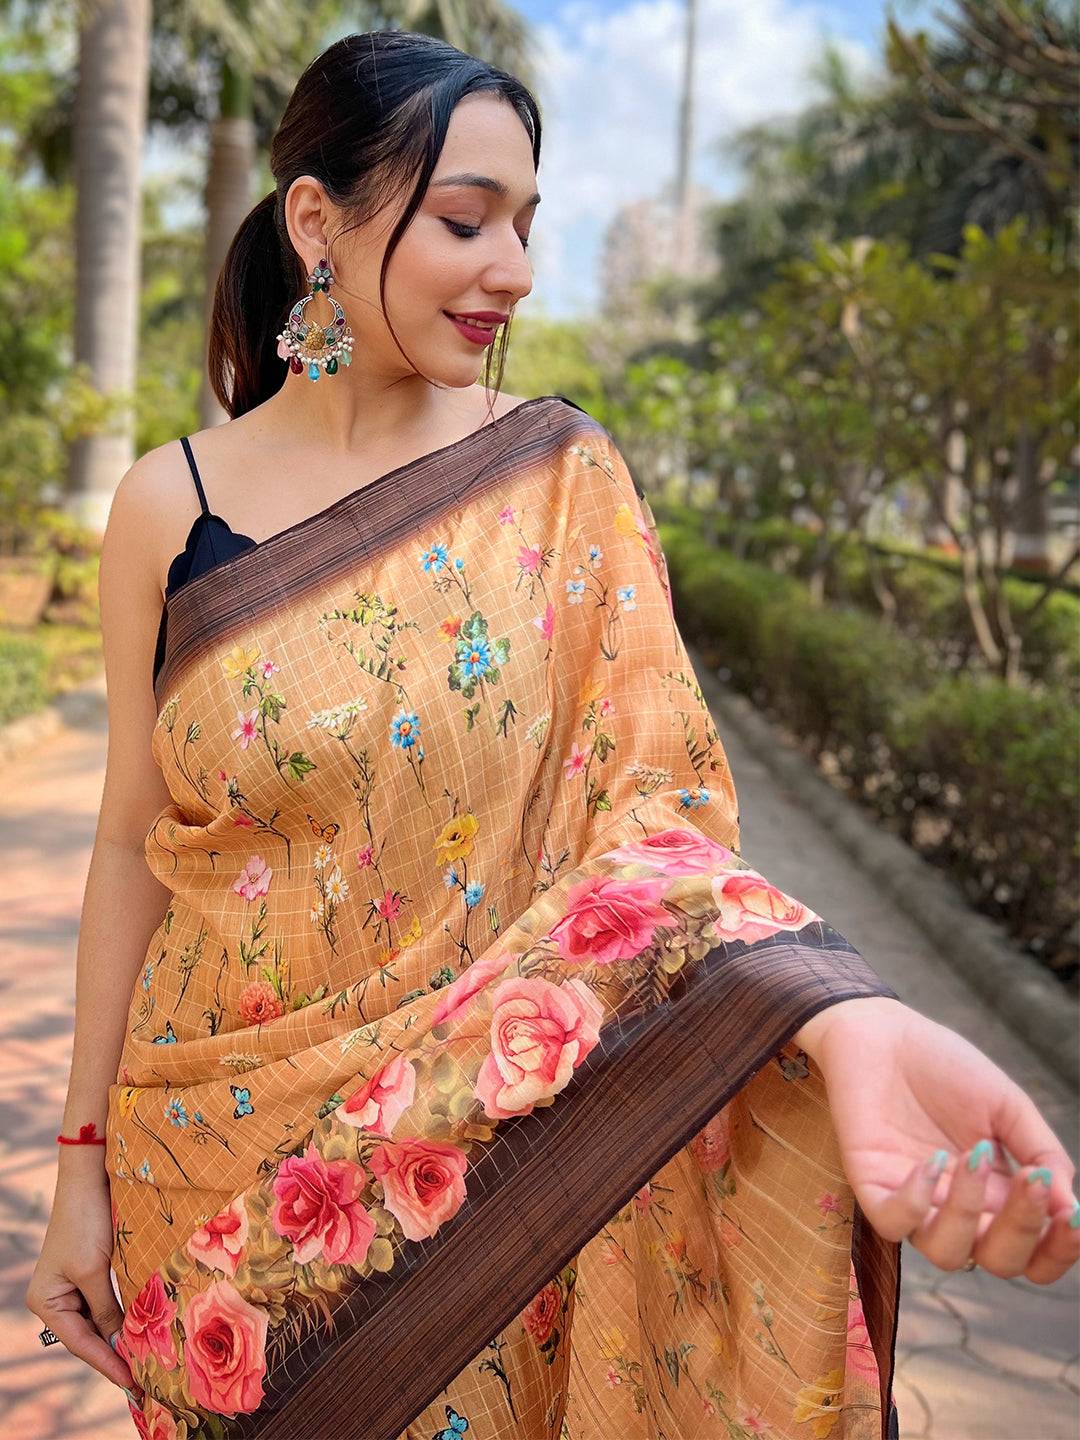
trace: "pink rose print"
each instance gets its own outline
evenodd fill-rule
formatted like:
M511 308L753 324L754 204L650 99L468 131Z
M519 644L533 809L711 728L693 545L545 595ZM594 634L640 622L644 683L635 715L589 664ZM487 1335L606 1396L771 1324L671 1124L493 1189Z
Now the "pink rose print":
M431 1025L435 1025L453 1022L463 1018L473 997L488 984L490 980L505 972L512 962L508 952L472 962L445 990L432 1013Z
M358 1198L366 1185L366 1174L361 1166L346 1160L325 1161L311 1142L303 1156L287 1156L280 1164L272 1186L276 1199L270 1221L277 1234L293 1243L296 1262L302 1264L319 1257L332 1264L358 1264L362 1262L376 1233L375 1222Z
M156 1270L150 1276L126 1311L122 1326L122 1339L126 1349L126 1355L141 1361L153 1358L166 1370L173 1370L178 1362L171 1326L177 1312L177 1305L166 1293L162 1276Z
M673 916L658 903L668 887L666 879L624 881L593 876L572 887L567 896L567 914L548 932L564 959L581 963L607 964L636 957L653 941L656 926L674 926Z
M467 1164L466 1154L451 1143L414 1138L398 1142L386 1142L376 1148L369 1161L373 1174L382 1182L385 1206L399 1222L407 1239L416 1240L432 1237L444 1221L458 1211L465 1199L464 1176Z
M728 1117L723 1110L709 1120L690 1142L691 1151L703 1174L714 1173L724 1165L730 1156L730 1145Z
M598 1042L603 1005L582 982L574 977L560 986L539 978L511 978L498 985L492 997L491 1048L479 1071L475 1091L488 1115L496 1119L531 1113L537 1101L552 1097L564 1089L572 1074Z
M797 930L820 917L800 901L785 894L756 872L750 870L724 873L713 877L712 886L713 899L720 912L714 924L715 935L722 941L741 941L751 944L782 931Z
M268 1322L267 1312L245 1301L229 1280L218 1280L190 1299L183 1317L185 1333L184 1351L188 1388L194 1403L216 1413L230 1416L255 1410L263 1399L263 1378L266 1372L265 1345Z
M273 872L260 855L251 855L233 886L233 891L250 901L268 893L271 877Z
M526 1330L537 1345L541 1345L550 1337L561 1309L561 1295L558 1285L553 1281L547 1284L529 1303L521 1313L520 1317Z
M405 1055L400 1055L368 1080L342 1103L335 1111L337 1117L348 1124L390 1137L399 1118L413 1101L415 1093L416 1073L412 1064Z
M237 727L231 732L232 738L240 741L241 748L246 750L251 742L258 734L259 707L256 707L246 714L241 710L236 711Z
M241 991L237 1003L240 1016L248 1025L261 1025L281 1016L283 1012L283 1007L280 999L273 987L266 981L253 981Z
M152 1399L149 1400L149 1417L129 1399L128 1403L140 1440L176 1440L178 1432L176 1421L171 1412Z
M619 863L645 863L667 874L676 876L708 873L717 867L727 865L735 858L732 851L697 831L677 828L672 828L617 847L599 858L613 860Z
M846 1368L860 1375L876 1386L879 1382L879 1370L868 1332L861 1297L849 1298L846 1358Z
M233 1277L249 1234L249 1222L243 1196L233 1200L227 1207L196 1230L187 1241L186 1250L192 1258L211 1268L220 1270Z

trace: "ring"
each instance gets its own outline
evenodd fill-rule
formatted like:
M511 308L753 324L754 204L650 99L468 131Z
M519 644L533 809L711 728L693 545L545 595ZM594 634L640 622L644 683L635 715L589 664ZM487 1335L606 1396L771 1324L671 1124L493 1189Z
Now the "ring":
M976 1268L977 1263L973 1258L970 1258L958 1269L963 1272L970 1272ZM911 1238L915 1233L914 1229L909 1235L903 1238L909 1243L911 1243Z
M38 1337L42 1346L46 1347L59 1342L59 1338L51 1330L47 1325L45 1328L40 1331Z

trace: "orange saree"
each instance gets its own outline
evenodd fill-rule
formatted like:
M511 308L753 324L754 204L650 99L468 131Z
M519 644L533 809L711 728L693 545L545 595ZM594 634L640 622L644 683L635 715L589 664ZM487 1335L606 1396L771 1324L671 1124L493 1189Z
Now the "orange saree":
M734 781L676 624L655 520L608 431L562 396L539 396L462 440L403 466L193 579L171 595L153 748L172 797L145 835L146 861L173 895L134 985L117 1082L109 1091L108 1153L115 1223L113 1265L126 1315L120 1345L147 1397L134 1422L149 1440L461 1440L743 1440L885 1440L890 1423L900 1250L869 1227L843 1174L820 1070L790 1038L815 1011L852 996L895 994L825 918L769 882L741 853Z

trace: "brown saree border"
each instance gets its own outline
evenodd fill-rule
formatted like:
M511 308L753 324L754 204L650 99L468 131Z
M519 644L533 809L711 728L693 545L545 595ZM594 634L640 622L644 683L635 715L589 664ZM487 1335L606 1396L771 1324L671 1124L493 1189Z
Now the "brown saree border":
M265 1399L257 1411L226 1422L223 1434L234 1440L394 1440L581 1247L771 1059L813 1013L846 999L873 994L899 998L840 933L820 920L798 932L798 939L717 946L678 979L662 1005L609 1022L595 1050L553 1106L502 1123L492 1144L477 1148L467 1174L468 1193L463 1207L426 1242L404 1242L391 1272L364 1276L333 1310L333 1336L314 1330L265 1377ZM900 1244L887 1241L868 1224L856 1201L852 1236L854 1265L880 1376L881 1440L889 1438L898 1315Z
M183 669L195 661L239 623L250 623L271 608L289 603L332 578L376 558L460 504L470 501L516 472L546 460L576 432L607 435L600 422L562 395L535 396L458 440L385 473L314 514L221 561L180 586L165 601L167 616L165 651L153 689L159 708Z

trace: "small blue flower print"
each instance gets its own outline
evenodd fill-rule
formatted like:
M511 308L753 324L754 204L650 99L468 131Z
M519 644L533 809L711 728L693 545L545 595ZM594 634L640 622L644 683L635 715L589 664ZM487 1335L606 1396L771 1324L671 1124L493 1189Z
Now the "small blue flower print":
M178 1098L174 1098L165 1106L165 1114L172 1124L180 1128L185 1128L189 1123L189 1118L182 1101Z
M459 557L454 560L454 567L459 571L463 570L464 566L464 562L463 558Z
M583 580L566 580L566 591L571 604L581 603L581 597L584 595L586 582Z
M693 792L686 787L681 788L678 793L681 806L686 809L700 808L709 803L710 795L706 787L702 786Z
M479 902L484 893L485 887L482 883L475 882L470 884L466 887L465 894L465 899L467 907L472 908Z
M408 749L418 744L419 736L419 722L417 714L402 710L393 719L391 725L391 741L397 748Z
M177 1043L177 1038L174 1033L171 1021L167 1021L164 1035L158 1035L153 1037L153 1043L158 1044Z
M617 598L626 610L632 610L636 609L636 601L635 597L636 589L634 585L618 586L616 592Z
M144 1160L140 1166L137 1173L142 1180L149 1184L153 1184L154 1180L150 1165L148 1161Z
M441 570L447 562L447 547L443 544L436 544L421 555L422 568L429 573Z
M589 546L589 557L595 566L602 558L602 549L597 545L594 544Z
M204 1119L201 1111L196 1111L194 1114L194 1122L198 1125L204 1124Z
M458 883L458 876L455 868L452 865L444 874L444 883L447 889L453 889Z
M481 677L491 666L491 654L487 640L483 638L470 638L458 643L457 660L465 677Z
M145 992L149 990L154 971L154 964L151 962L146 965L142 979L142 987Z

